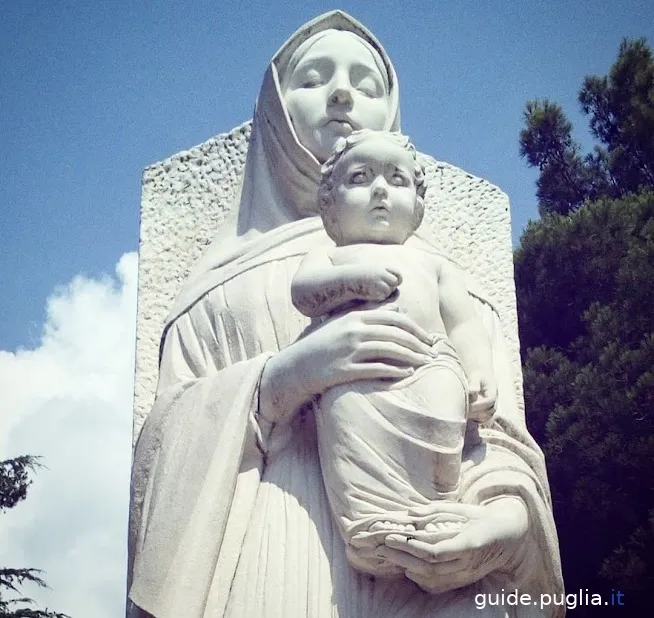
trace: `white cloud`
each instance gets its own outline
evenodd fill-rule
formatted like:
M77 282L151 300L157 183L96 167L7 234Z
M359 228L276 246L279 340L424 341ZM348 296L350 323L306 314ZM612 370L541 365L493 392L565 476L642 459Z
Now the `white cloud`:
M116 276L97 279L77 277L67 286L56 290L47 302L47 314L40 345L34 350L0 351L0 460L23 454L42 455L47 469L37 470L25 501L0 516L0 566L43 568L50 590L24 589L40 606L67 613L74 618L113 618L124 614L127 519L128 513L137 278L137 255L131 252L122 256L116 267Z

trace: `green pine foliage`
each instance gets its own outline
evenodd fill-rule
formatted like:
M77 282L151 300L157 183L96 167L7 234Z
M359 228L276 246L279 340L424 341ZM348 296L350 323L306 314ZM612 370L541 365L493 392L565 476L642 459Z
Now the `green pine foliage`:
M599 142L591 152L584 155L579 144L572 136L572 126L561 106L547 99L528 101L524 114L524 127L520 134L520 153L530 166L539 168L540 174L536 185L540 214L567 214L579 208L585 201L608 197L620 197L654 184L654 59L645 39L630 40L625 38L620 45L617 59L606 76L587 76L578 94L581 111L588 116L591 133Z
M30 597L21 596L22 587L28 582L44 588L48 586L41 576L43 571L32 568L0 568L0 618L71 618L65 614L46 610L33 609L34 602ZM5 512L26 498L28 488L31 483L29 472L34 471L40 466L39 457L26 455L8 460L0 461L0 512Z
M654 477L651 473L654 451L654 190L645 190L637 195L588 203L569 216L547 216L527 228L515 256L525 384L525 398L529 427L546 452L567 589L585 588L599 592L617 588L633 599L654 584L653 520L654 506Z
M652 130L654 126L654 59L645 39L632 40L624 39L620 46L617 60L607 76L587 76L578 96L583 112L590 116L591 134L606 146L602 153L613 185L621 191L635 191L643 186L654 185L654 142Z
M541 215L548 213L564 214L573 210L590 197L591 171L586 165L580 153L580 145L572 138L572 126L561 107L546 99L528 102L524 114L525 127L520 134L520 153L530 166L539 168L540 174L537 184L537 196L539 200L539 211Z
M525 124L520 136L520 154L541 172L537 184L541 220L529 224L514 255L527 419L530 429L543 448L548 465L566 587L572 593L581 588L610 596L611 590L621 590L629 616L651 616L651 601L646 598L654 586L654 281L654 58L644 39L622 41L616 61L606 76L587 76L579 93L579 101L598 144L592 153L584 155L572 137L572 127L561 107L547 100L528 102L524 116ZM574 614L580 617L599 615L596 608L577 607Z
M4 512L8 509L13 507L19 502L25 499L27 493L27 489L31 483L29 476L29 472L34 470L41 465L38 457L27 455L8 460L0 461L0 511Z

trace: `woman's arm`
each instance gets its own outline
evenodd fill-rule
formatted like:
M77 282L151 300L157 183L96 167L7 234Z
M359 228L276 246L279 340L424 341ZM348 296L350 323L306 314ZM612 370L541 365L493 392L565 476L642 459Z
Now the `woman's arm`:
M522 407L518 404L512 363L509 358L498 317L490 305L473 298L474 309L490 338L498 386L497 412L490 426L479 428L483 443L465 451L459 503L438 505L445 513L452 512L468 517L471 523L457 536L447 542L433 543L427 538L412 538L394 534L380 551L385 558L406 568L408 576L426 589L436 591L455 589L478 581L490 573L501 574L511 586L552 594L562 592L563 588L558 546L544 461L541 450L527 431Z
M154 405L143 426L134 451L130 521L129 597L136 605L153 616L200 615L218 561L228 561L238 554L226 548L238 546L246 530L239 526L226 534L229 520L246 522L255 499L259 472L264 464L255 417L263 368L268 354L232 363L229 351L218 345L211 316L198 305L191 314L183 314L168 329L162 356L159 384ZM233 501L235 494L239 496L235 507Z
M504 497L492 501L485 505L475 505L444 502L432 509L431 518L439 509L446 514L455 514L467 518L468 522L459 534L450 538L434 542L430 537L435 534L419 530L410 537L402 535L388 535L385 547L378 549L378 555L405 568L407 577L430 593L441 593L469 585L494 572L511 572L517 568L524 555L529 528L529 518L526 506L518 497Z
M430 348L431 340L428 334L405 315L385 309L355 311L332 319L271 357L266 364L262 375L259 406L260 415L271 424L288 422L300 406L314 395L321 394L329 388L341 384L366 379L382 379L399 380L411 375L415 368L431 361Z

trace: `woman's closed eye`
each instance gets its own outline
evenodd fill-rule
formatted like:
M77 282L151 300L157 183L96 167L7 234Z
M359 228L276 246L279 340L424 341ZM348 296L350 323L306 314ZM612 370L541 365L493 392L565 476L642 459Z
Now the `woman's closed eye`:
M324 84L324 81L320 73L314 69L310 69L305 75L301 81L301 88L315 88Z
M380 76L368 66L361 64L355 64L352 68L350 74L350 80L353 87L360 93L369 98L378 98L384 96L385 90Z
M357 90L366 96L370 98L376 98L381 96L380 90L378 85L375 79L370 76L368 76L359 81L356 85L356 90Z

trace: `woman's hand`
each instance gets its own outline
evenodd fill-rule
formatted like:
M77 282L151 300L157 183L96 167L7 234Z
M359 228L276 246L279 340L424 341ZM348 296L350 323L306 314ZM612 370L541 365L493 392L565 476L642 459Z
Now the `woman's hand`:
M291 418L300 405L314 395L322 393L330 387L354 381L368 379L385 379L398 380L408 377L415 369L431 360L431 341L429 335L404 314L386 309L358 310L335 317L271 357L264 368L260 392L260 414L271 423L282 422Z
M386 539L386 545L377 549L377 555L404 568L406 576L428 592L439 593L467 586L498 570L511 570L518 562L527 540L529 518L526 506L521 499L507 496L495 500L483 506L443 502L441 512L467 516L468 522L457 535L445 540L433 542L434 533L419 531L409 536L390 534Z

